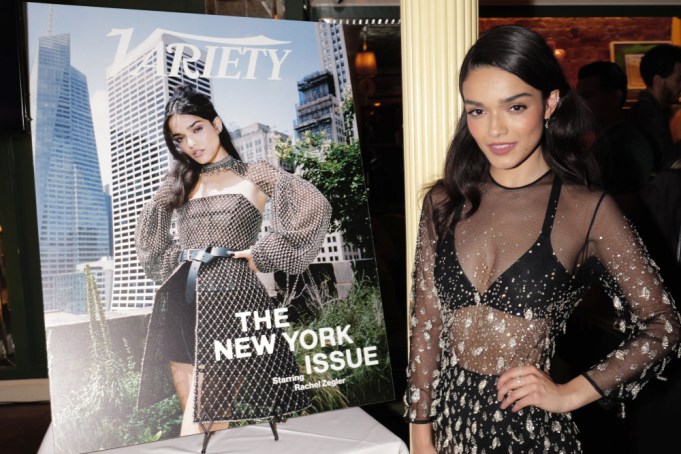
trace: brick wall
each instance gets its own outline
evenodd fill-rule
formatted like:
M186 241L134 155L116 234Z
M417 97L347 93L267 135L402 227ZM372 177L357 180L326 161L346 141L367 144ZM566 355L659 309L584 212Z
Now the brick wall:
M566 50L566 55L563 61L563 66L569 81L574 86L577 80L577 73L580 67L591 62L601 60L610 60L610 50L609 45L611 41L670 41L672 19L665 17L590 17L586 18L480 18L480 34L494 26L505 24L520 24L532 29L548 39L553 39L556 43L556 47Z

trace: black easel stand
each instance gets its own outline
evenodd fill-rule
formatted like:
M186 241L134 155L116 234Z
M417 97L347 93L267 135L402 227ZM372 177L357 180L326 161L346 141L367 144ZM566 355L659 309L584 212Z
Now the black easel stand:
M204 411L199 425L204 434L204 437L202 447L201 454L206 454L209 441L214 432L211 430L214 420L206 411ZM271 410L270 416L268 419L269 424L273 434L275 442L279 440L277 424L285 420L282 419L282 410L276 401ZM207 425L202 421L208 421Z
M273 434L275 442L279 440L277 428L277 423L282 422L282 410L277 401L275 400L270 413L269 424Z
M201 454L206 454L207 445L213 433L210 429L212 428L213 423L213 419L204 411L202 416L202 420L199 424L204 434L204 437L202 447ZM209 422L207 427L203 422L206 418Z
M277 421L273 419L270 419L269 422L274 438L275 441L278 441L279 438L277 428Z

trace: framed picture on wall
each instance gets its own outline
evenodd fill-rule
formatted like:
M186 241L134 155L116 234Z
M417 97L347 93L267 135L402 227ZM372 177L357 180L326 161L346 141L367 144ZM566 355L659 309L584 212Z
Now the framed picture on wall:
M639 90L645 89L645 83L641 77L639 69L641 60L644 54L652 48L660 44L669 44L669 41L612 41L610 44L610 60L620 66L626 73L628 82L627 87L630 92L628 98L635 98Z

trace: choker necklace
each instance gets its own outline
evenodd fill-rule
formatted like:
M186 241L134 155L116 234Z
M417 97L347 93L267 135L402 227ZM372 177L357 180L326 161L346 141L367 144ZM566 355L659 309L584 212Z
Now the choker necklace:
M235 160L234 158L228 155L228 156L224 158L219 161L201 166L200 174L214 174L219 173L222 171L231 169Z
M543 174L535 180L531 182L521 186L515 187L511 187L505 186L499 183L492 177L491 173L487 172L491 182L495 185L503 189L510 190L516 190L526 188L531 186L537 183L543 179L552 172L550 168Z

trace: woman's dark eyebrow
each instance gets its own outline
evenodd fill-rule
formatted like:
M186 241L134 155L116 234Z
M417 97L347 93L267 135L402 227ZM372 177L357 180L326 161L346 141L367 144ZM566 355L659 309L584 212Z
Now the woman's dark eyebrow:
M512 102L522 97L530 97L533 95L532 94L525 92L521 92L523 93L516 94L507 98L501 99L499 104L503 104L507 103ZM477 101L471 100L464 100L464 103L479 107L483 106L483 103Z
M194 122L185 129L192 129L196 124L197 123L198 123L202 120L197 120ZM174 139L176 136L180 136L183 134L179 133L175 133L171 135Z
M508 103L516 100L522 97L532 97L532 94L527 92L523 92L518 94L517 94L507 98L501 100L500 103Z

